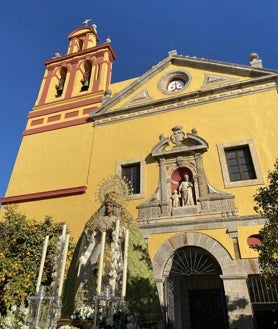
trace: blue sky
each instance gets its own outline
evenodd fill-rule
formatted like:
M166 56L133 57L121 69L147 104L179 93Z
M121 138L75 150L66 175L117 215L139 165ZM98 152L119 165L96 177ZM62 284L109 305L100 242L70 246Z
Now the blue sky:
M278 27L277 22L278 0L244 0L225 1L221 0L196 0L192 1L180 0L108 0L104 1L82 0L24 0L0 1L1 65L1 109L0 132L0 196L4 196L20 144L28 113L34 105L44 71L44 61L51 58L57 49L64 55L68 44L67 36L70 32L81 26L84 19L89 18L96 24L101 44L109 34L118 59L114 62L112 78L113 82L138 76L142 74L167 56L169 50L176 49L179 54L248 65L248 55L252 52L257 52L263 61L264 68L278 69Z

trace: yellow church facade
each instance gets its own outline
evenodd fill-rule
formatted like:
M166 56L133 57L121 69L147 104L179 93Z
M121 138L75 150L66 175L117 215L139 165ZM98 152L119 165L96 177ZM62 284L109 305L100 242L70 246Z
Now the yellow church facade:
M278 106L277 85L278 71L264 69L257 54L250 54L250 65L240 65L179 55L171 50L167 57L139 77L111 84L112 66L116 56L109 38L99 46L96 26L84 26L70 33L67 55L57 54L45 63L46 68L36 102L28 117L21 144L5 196L1 199L3 215L5 205L17 203L19 211L32 218L42 219L47 215L58 221L64 221L77 241L86 222L99 206L96 200L96 193L103 180L117 174L131 182L133 189L127 208L136 219L147 242L165 322L168 326L179 329L210 328L262 328L263 323L277 308L277 298L269 296L264 301L258 294L264 288L257 261L257 253L252 246L260 241L259 231L265 221L254 212L253 197L258 188L267 184L267 172L271 170L278 155L276 146L278 119L275 112Z

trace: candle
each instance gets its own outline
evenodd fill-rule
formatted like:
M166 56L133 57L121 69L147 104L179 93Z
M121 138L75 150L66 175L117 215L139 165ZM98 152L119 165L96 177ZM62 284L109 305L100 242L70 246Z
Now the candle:
M65 236L66 234L66 224L63 224L62 231L62 236Z
M115 242L118 243L119 235L120 221L118 218L116 221L115 237Z
M47 251L48 244L49 240L49 236L47 235L45 238L44 242L42 255L41 260L39 271L37 282L36 291L37 295L39 293L42 277L44 265Z
M67 256L69 241L69 235L68 233L65 237L64 247L62 257L62 261L60 275L58 291L58 296L59 298L62 294L62 290L63 286L64 276L66 264Z
M101 243L100 257L99 264L98 276L97 285L97 295L99 296L101 292L102 278L103 271L103 267L104 253L105 249L106 231L102 232Z
M119 240L119 234L120 224L120 220L118 219L116 220L115 235L114 242L116 255L118 255L119 251L119 246L118 248ZM116 279L117 278L113 277L111 287L112 285L112 293L113 297L115 295L116 285ZM113 257L112 262L114 262L114 258ZM118 256L117 259L118 261ZM116 270L118 267L117 265L117 267Z
M122 298L124 298L126 294L127 276L127 272L128 258L128 254L129 236L129 230L126 229L125 234L125 238L124 253L124 257L123 272L122 289Z

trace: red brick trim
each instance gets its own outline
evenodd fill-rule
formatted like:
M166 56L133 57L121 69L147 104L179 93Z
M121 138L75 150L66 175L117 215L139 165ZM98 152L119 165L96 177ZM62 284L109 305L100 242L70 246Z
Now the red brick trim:
M58 105L54 107L53 108L40 110L35 107L34 110L30 111L28 115L28 119L32 119L39 116L48 115L63 111L70 110L81 107L95 104L100 103L101 103L102 99L102 96L97 96L97 97L75 102L76 103L70 103L62 105Z
M73 112L69 112L65 113L65 118L68 119L66 118L71 118L77 116L78 116L79 112L80 111L71 111Z
M79 55L81 59L88 54L92 56L98 55L97 54L98 52L102 50L103 52L107 52L108 51L110 53L113 60L116 59L116 55L110 43L105 43L100 45L99 45L92 48L88 48L79 52L78 53L78 57ZM45 61L44 63L47 67L50 64L55 64L60 62L64 62L77 56L77 53L75 52L63 56Z
M60 115L56 115L54 116L48 117L47 122L51 122L60 120L61 119L61 115L59 114Z
M88 123L88 117L86 117L84 118L77 119L75 120L65 121L60 123L52 124L45 126L40 127L38 128L28 129L24 130L23 135L24 136L50 131L60 129L69 127L79 125Z
M39 118L41 119L32 120L30 125L32 126L41 124L45 121L44 120L43 118Z
M2 205L18 203L32 201L47 199L61 197L76 195L86 193L87 186L80 186L78 187L68 188L56 190L42 192L26 194L21 195L11 196L0 198L0 202Z

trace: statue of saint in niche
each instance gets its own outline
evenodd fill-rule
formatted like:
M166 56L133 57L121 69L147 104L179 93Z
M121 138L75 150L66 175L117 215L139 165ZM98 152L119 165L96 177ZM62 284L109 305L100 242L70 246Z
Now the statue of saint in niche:
M180 195L177 190L174 190L173 194L172 192L172 198L171 196L172 202L172 206L173 208L177 208L180 207Z
M188 174L184 174L184 180L180 183L179 187L179 191L181 195L181 199L182 207L187 206L194 206L193 191L193 184L190 182Z

